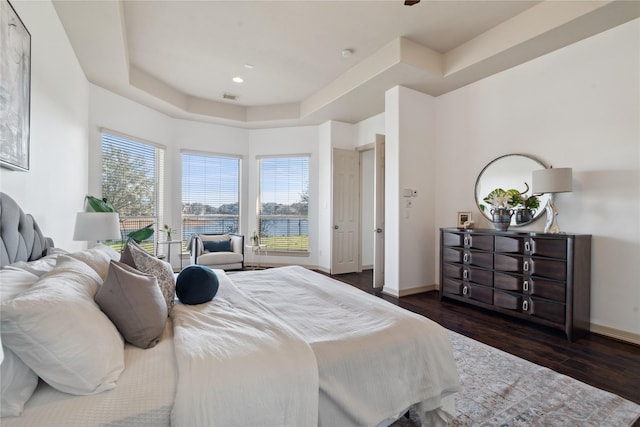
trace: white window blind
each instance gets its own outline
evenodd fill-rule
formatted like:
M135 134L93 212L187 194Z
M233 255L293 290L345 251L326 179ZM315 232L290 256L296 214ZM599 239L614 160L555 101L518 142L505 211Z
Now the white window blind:
M210 234L237 233L239 229L240 198L240 158L220 156L212 154L182 152L182 208L183 240L187 241L192 234Z
M281 157L266 157L258 159L259 178L258 231L260 243L266 245L266 250L299 251L308 251L308 194L309 172L309 155L304 155Z
M164 149L154 145L137 141L128 137L102 132L102 197L111 202L120 215L121 227L124 237L128 233L152 224L155 232L152 238L142 244L149 252L154 253L154 239L158 239L158 231L163 229L162 215L164 167Z

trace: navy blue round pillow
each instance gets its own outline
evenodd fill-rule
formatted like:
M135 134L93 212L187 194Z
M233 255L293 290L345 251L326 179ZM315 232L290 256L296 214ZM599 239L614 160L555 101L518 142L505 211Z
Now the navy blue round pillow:
M192 305L201 304L209 301L213 299L217 292L219 287L219 281L213 270L205 266L195 265L191 265L183 269L178 276L176 282L176 292L177 296L182 303Z

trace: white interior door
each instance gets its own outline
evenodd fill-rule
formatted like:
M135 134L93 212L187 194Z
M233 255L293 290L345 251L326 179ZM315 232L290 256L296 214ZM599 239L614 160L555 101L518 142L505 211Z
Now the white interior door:
M333 219L332 242L332 257L331 274L338 274L359 271L359 206L360 202L359 191L359 153L354 150L346 150L334 148L332 165L333 169Z
M374 244L373 288L382 288L384 284L384 233L385 221L384 217L385 195L384 189L385 181L385 156L384 149L385 139L384 135L376 135L375 152L374 179L374 221L375 229L372 231L375 233Z

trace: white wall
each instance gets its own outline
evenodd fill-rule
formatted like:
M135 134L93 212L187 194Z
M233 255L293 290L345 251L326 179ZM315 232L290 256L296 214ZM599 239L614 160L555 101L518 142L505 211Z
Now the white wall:
M0 168L0 190L15 199L26 212L33 215L45 234L53 238L56 245L72 250L84 248L87 242L73 242L72 238L76 212L82 210L87 186L88 166L87 162L88 116L88 97L89 85L81 69L52 4L48 2L11 1L14 8L31 34L31 70L30 171L18 172Z
M436 150L435 145L435 98L404 87L396 87L387 91L385 99L385 125L386 131L385 152L385 257L384 292L399 296L432 285L435 274L436 251L433 242L437 240L435 221ZM403 189L417 190L418 197L403 197Z
M437 146L436 227L455 226L457 211L472 211L476 222L480 217L473 199L475 179L483 167L494 158L507 153L524 153L536 156L548 165L574 168L574 191L556 196L560 227L566 232L592 234L591 323L640 334L640 287L637 282L640 272L640 224L640 69L640 19L611 30L442 96L436 99ZM544 228L544 219L527 228L540 231ZM478 226L491 227L487 221L481 221Z
M385 135L385 113L380 113L380 114L373 116L355 124L354 134L355 146L359 147L370 144L375 143L376 139L376 134Z

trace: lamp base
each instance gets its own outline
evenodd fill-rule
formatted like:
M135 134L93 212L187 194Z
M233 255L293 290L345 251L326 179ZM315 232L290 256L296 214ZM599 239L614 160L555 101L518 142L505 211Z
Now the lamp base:
M546 207L547 220L544 231L546 233L556 234L560 233L560 229L557 222L557 217L558 213L553 202L553 194L551 194L549 201Z

